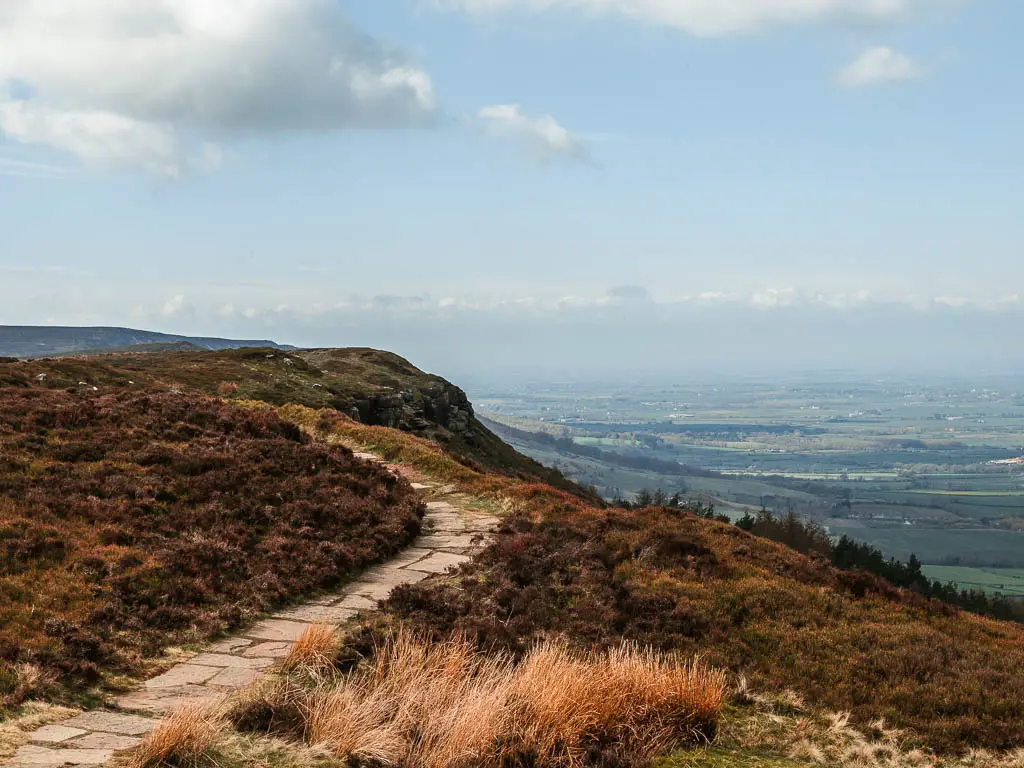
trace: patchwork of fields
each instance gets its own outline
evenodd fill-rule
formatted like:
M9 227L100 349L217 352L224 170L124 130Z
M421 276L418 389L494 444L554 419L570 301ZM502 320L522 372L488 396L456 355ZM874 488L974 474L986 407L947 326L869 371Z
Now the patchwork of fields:
M641 489L659 489L708 502L733 515L764 507L780 513L791 509L826 526L833 535L849 534L903 560L913 552L929 566L969 568L966 574L950 571L955 581L989 583L972 568L1024 567L1024 465L1006 462L1024 455L1024 379L1005 378L982 381L913 382L909 381L751 382L712 385L671 383L660 385L569 384L509 392L502 389L475 393L480 409L508 429L502 435L520 450L597 489L605 498L630 498Z

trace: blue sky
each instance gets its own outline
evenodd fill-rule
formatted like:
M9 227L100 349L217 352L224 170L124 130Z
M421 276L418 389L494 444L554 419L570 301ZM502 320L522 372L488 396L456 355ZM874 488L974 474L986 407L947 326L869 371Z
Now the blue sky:
M276 0L73 0L44 11L26 0L9 0L0 20L0 323L128 324L175 332L273 337L299 344L390 346L429 367L474 372L473 365L583 370L613 337L621 355L636 351L639 336L653 356L681 335L703 341L689 352L734 368L737 355L756 367L780 360L762 353L768 340L794 365L893 365L903 360L891 323L911 333L898 343L919 349L914 365L935 364L955 339L976 366L1022 369L1018 329L1024 314L1024 68L1018 48L1024 5L1008 0L401 0L392 1ZM832 328L810 353L804 334Z

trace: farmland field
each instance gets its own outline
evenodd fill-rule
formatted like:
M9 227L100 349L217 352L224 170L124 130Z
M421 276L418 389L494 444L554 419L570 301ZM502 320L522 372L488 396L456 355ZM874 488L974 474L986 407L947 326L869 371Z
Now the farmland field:
M1024 569L975 568L951 566L925 566L923 570L928 577L943 582L952 582L957 584L962 588L976 588L991 592L1024 597Z
M481 411L514 447L590 486L609 499L630 499L639 489L659 489L714 503L731 514L764 507L779 514L788 510L826 525L834 535L847 534L880 548L886 555L905 558L914 551L924 563L937 566L1024 566L1024 436L1024 376L920 382L900 379L865 381L838 376L830 381L665 382L660 384L572 383L517 388L495 387L472 393Z

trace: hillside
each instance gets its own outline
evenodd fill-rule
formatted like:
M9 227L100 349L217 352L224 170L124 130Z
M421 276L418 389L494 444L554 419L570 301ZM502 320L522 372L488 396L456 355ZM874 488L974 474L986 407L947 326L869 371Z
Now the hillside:
M971 747L1006 748L1024 746L1024 626L978 618L936 601L930 601L864 573L838 571L819 558L808 557L725 523L702 519L691 512L658 508L636 511L598 509L548 487L504 482L464 469L424 442L342 421L332 428L347 440L374 446L390 458L432 469L471 495L498 497L506 518L494 544L451 579L400 587L385 608L389 618L368 623L355 647L367 650L378 636L405 625L440 639L459 631L481 647L522 653L540 638L564 637L585 648L613 647L626 639L659 649L701 654L708 662L747 676L756 689L779 692L794 690L815 706L851 711L862 727L880 716L895 726L912 729L912 740L949 753Z
M278 347L273 341L245 341L216 338L188 337L126 328L104 327L14 326L0 326L0 357L31 358L81 354L102 351L117 351L135 348L139 351L153 350L165 345L169 347L218 350L245 347Z
M148 387L170 391L192 391L278 405L293 403L315 408L331 408L364 423L401 429L437 441L466 462L527 479L542 481L592 500L600 500L551 469L515 451L481 424L464 392L442 378L424 373L397 355L367 348L287 351L264 347L207 351L183 351L113 354L0 364L0 385L20 386L26 381L48 388L96 388L102 392Z
M751 686L724 714L715 753L678 753L668 765L809 765L820 751L833 763L859 748L880 766L879 749L924 756L884 765L925 765L931 752L954 756L976 747L1003 750L1024 747L1024 627L971 616L860 572L846 572L688 508L608 509L562 478L558 490L478 423L462 390L390 354L363 349L289 352L266 349L158 353L0 363L0 696L9 708L28 695L77 702L146 671L161 648L207 638L250 621L269 608L346 582L368 565L399 554L419 528L422 510L408 482L353 457L350 449L371 451L446 499L442 506L502 521L492 542L452 573L397 587L383 607L345 625L341 639L316 656L326 678L292 667L281 698L253 691L235 722L244 732L293 738L308 712L296 714L294 693L353 672L356 681L395 637L428 639L446 649L455 634L471 644L475 665L531 664L539 642L558 658L611 659L624 642L675 661L695 656ZM310 765L318 745L245 740L245 750L278 750L275 765ZM646 758L617 755L614 740L581 757L578 765L647 766ZM473 535L427 535L473 551ZM883 734L880 747L861 745L859 732ZM852 712L851 729L827 710ZM251 756L225 765L264 764Z
M401 548L419 530L420 506L406 483L356 460L348 450L317 443L271 411L240 408L212 398L147 390L100 393L11 386L7 386L0 391L0 630L0 708L29 693L21 688L16 670L32 665L34 684L60 699L70 691L83 692L114 674L137 673L143 660L170 645L210 637L295 597L337 583Z

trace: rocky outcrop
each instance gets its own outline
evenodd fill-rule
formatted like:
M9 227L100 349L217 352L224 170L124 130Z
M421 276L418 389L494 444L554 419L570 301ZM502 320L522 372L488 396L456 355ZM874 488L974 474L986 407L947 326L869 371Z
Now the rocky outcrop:
M414 432L430 431L439 427L458 438L465 439L469 437L474 423L474 414L472 406L464 391L454 385L433 380L422 387L402 390L357 399L350 412L353 417L366 424L391 427Z

